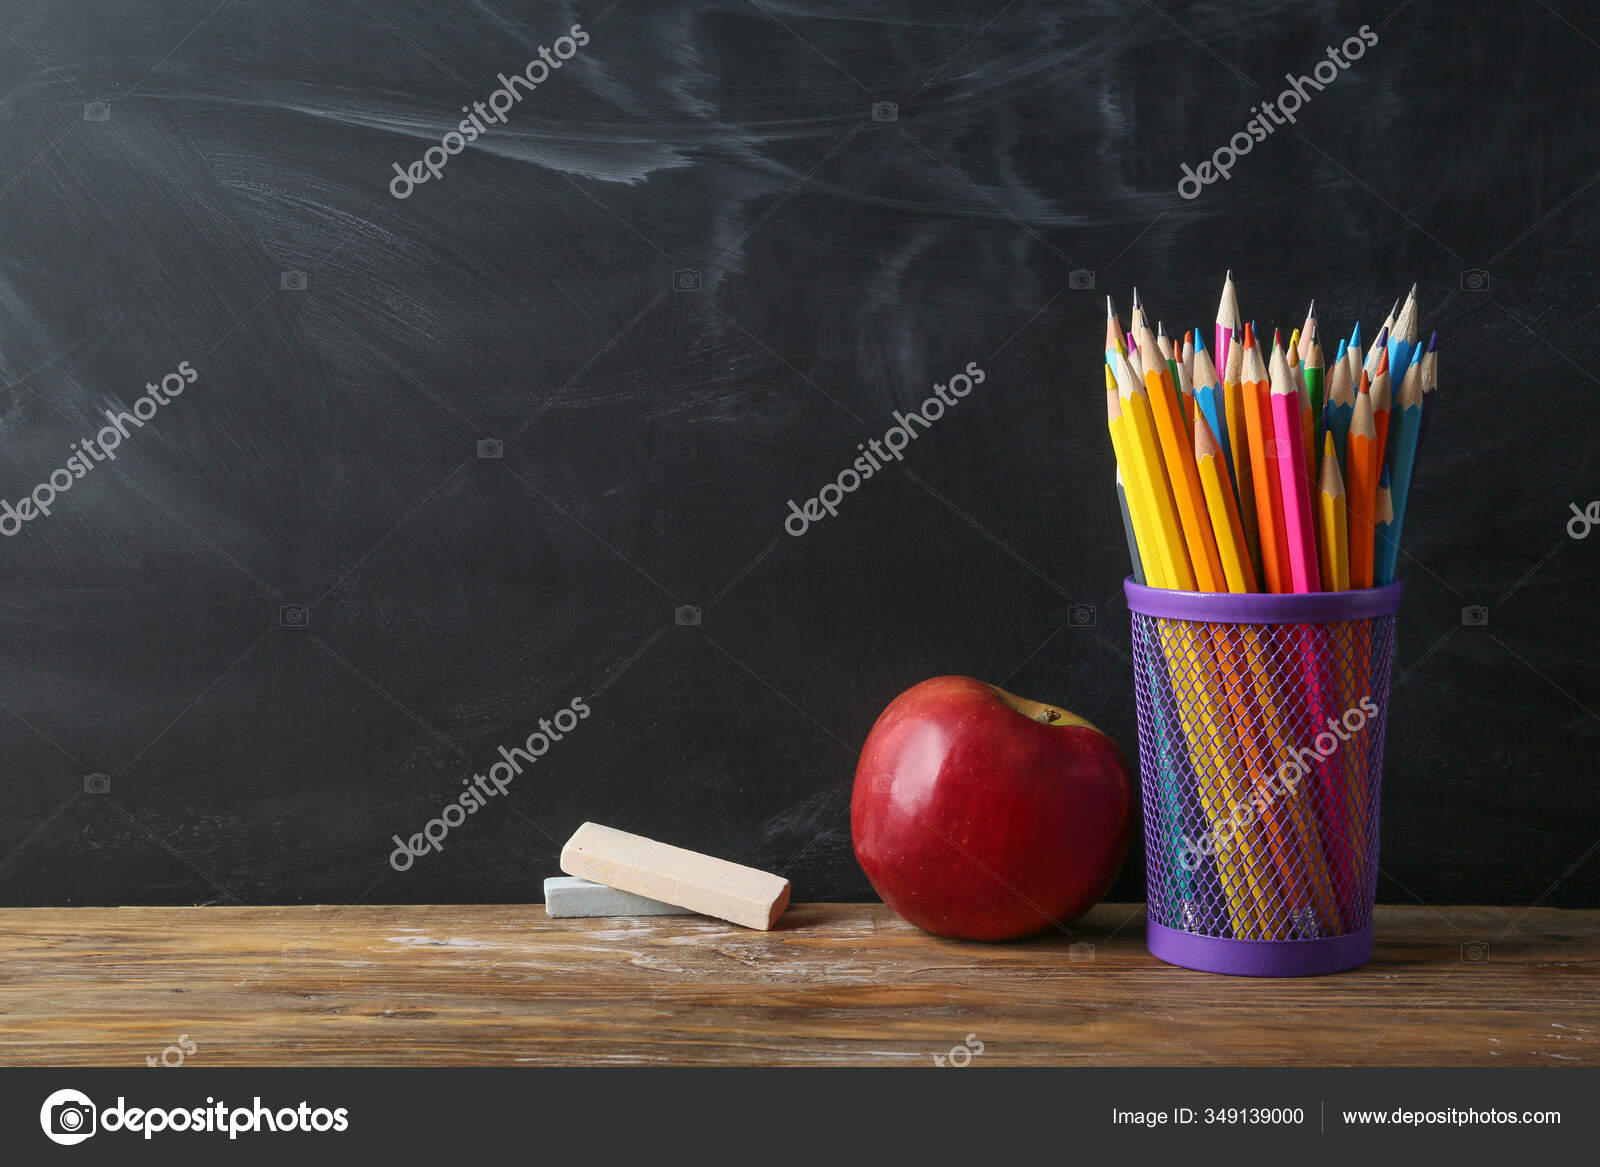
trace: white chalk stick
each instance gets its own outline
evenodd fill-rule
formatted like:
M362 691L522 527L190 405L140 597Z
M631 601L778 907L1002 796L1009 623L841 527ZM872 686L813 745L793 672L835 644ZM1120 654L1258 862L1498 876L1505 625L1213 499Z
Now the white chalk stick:
M565 873L756 929L769 930L789 904L790 882L779 876L593 823L584 823L564 846L559 864Z
M596 917L694 914L687 909L596 883L586 879L564 876L547 878L544 882L545 905L549 916L557 918L583 918Z

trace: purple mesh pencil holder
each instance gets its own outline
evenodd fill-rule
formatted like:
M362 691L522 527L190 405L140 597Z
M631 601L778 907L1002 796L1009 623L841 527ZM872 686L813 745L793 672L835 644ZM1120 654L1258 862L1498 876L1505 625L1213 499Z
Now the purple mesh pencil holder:
M1148 888L1147 946L1160 960L1198 970L1249 976L1318 975L1357 967L1370 957L1378 855L1380 777L1400 583L1352 591L1299 594L1201 593L1144 587L1130 579L1124 584L1132 621Z

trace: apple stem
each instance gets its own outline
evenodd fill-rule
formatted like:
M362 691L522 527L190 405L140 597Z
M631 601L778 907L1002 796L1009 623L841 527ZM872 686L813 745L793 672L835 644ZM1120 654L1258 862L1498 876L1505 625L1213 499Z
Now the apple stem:
M1052 723L1060 719L1061 715L1059 712L1053 709L1044 709L1037 717L1038 721L1048 724Z

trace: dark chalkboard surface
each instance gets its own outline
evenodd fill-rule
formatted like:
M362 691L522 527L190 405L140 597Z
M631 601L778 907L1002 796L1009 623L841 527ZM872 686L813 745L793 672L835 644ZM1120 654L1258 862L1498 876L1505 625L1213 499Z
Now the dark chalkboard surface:
M965 672L1076 710L1134 748L1125 569L1098 370L1105 294L1139 285L1169 327L1210 326L1224 268L1236 269L1247 314L1289 328L1314 294L1329 333L1375 327L1397 293L1419 280L1425 326L1442 334L1441 387L1412 513L1383 814L1382 899L1594 906L1599 835L1596 539L1574 538L1567 523L1596 497L1599 25L1584 4L1191 2L913 4L615 3L608 4L7 3L0 48L0 495L14 505L65 469L51 512L0 524L0 901L11 904L538 900L565 836L589 818L788 873L798 900L870 897L850 849L847 808L856 750L883 704L919 678ZM796 537L784 520L906 409L971 361L987 378L886 470ZM389 853L494 761L575 700L589 711L496 799L401 873ZM1378 41L1220 180L1185 198L1177 185L1272 97L1366 25ZM113 412L138 410L112 460L68 464ZM461 120L524 69L505 115L466 143ZM137 400L185 361L196 377L153 412ZM1112 894L1143 897L1137 854Z

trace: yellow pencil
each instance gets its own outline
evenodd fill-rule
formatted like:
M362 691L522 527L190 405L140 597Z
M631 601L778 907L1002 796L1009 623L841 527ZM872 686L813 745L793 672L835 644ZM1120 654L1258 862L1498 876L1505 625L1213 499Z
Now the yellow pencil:
M1345 489L1336 454L1333 434L1325 431L1319 497L1319 517L1320 549L1322 556L1322 577L1325 590L1349 590L1349 552Z
M1228 591L1236 593L1257 591L1256 580L1248 554L1228 470L1219 445L1203 413L1197 413L1195 423L1195 459Z
M1154 542L1153 554L1143 562L1147 573L1153 570L1167 582L1163 586L1181 590L1195 590L1195 578L1186 549L1171 488L1167 479L1152 421L1150 402L1143 385L1133 370L1127 355L1118 354L1115 371L1126 448L1137 487L1147 501L1148 527Z
M1146 324L1135 336L1146 362L1145 384L1154 424L1195 581L1200 591L1223 591L1226 587L1214 537L1207 517L1193 452L1178 404L1170 373L1160 356L1154 335Z
M1123 416L1116 382L1109 366L1104 366L1105 372L1108 425L1127 500L1130 518L1134 529L1140 563L1144 571L1146 585L1154 587L1168 587L1164 561L1158 553L1159 536L1152 529L1153 511L1144 477L1136 473L1134 459L1128 449L1127 425Z

